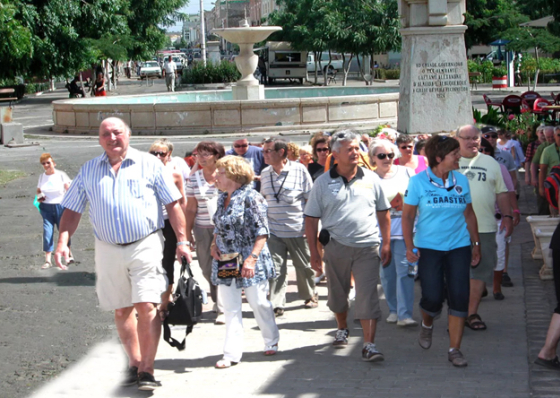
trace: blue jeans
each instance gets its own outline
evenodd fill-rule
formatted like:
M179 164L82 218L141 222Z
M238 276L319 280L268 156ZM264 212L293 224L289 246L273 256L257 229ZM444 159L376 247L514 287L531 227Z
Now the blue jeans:
M54 204L40 203L39 207L40 213L43 219L43 252L54 252L54 226L56 225L57 229L59 229L60 222L64 209L62 205L58 204ZM68 242L68 247L70 247L70 239Z
M380 267L380 277L383 288L390 313L397 313L399 320L412 318L414 301L414 278L408 276L408 262L406 258L406 247L403 239L391 239L391 262L385 267Z
M467 317L470 291L470 265L472 252L470 245L448 251L442 251L419 248L420 254L418 269L421 283L422 295L420 302L420 307L423 312L435 318L440 314L443 306L443 302L447 297L450 316Z

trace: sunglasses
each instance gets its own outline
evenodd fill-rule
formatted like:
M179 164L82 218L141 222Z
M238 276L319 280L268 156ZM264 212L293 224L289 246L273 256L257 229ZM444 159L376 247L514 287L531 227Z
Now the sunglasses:
M155 151L150 151L149 153L155 156L162 157L166 157L168 153L167 152Z
M386 153L379 153L381 154L376 154L376 157L380 160L384 160L386 158L393 159L395 155L394 153L384 154Z
M484 147L480 147L479 150L479 152L484 153L490 153L490 149Z
M316 148L316 152L327 152L330 150L327 148Z
M265 154L269 154L273 152L276 152L276 150L272 149L269 149L261 151Z
M407 149L411 149L414 147L411 145L404 145L406 146L402 146L399 148L404 150Z
M247 148L248 146L248 144L242 144L238 145L234 145L234 148Z
M486 139L492 138L495 139L498 137L498 134L494 133L495 134L485 134L484 137Z
M48 165L52 163L50 162L44 162L40 164L44 165Z

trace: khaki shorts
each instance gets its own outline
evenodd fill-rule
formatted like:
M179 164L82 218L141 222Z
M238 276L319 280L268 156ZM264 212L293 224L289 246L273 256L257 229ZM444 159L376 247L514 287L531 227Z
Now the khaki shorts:
M497 263L497 254L496 233L479 233L481 252L481 259L479 265L475 268L471 267L470 278L483 281L488 286L492 286L493 283L494 269Z
M130 307L137 303L161 303L161 295L167 289L168 283L167 278L162 266L164 239L161 230L133 244L126 246L118 246L95 239L95 267L97 276L96 289L100 307L104 310L113 310Z
M381 317L377 286L379 282L379 269L380 265L379 246L375 245L367 247L352 247L344 245L331 238L330 242L324 247L324 260L326 264L326 268L328 291L328 308L335 313L346 313L349 307L348 296L350 289L352 273L354 276L356 296L354 307L355 311L354 319L377 319Z

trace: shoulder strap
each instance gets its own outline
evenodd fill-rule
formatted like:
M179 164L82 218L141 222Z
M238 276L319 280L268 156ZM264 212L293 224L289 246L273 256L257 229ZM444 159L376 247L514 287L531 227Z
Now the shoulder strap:
M196 176L197 183L199 190L200 195L204 198L206 199L206 191L203 192L202 184L199 173L202 173L202 170L197 170L195 173L195 178Z
M185 337L181 343L177 340L171 337L171 332L167 318L163 323L164 340L172 347L174 347L181 351L185 349L186 337L191 333L193 329L193 325L188 325L186 328L186 333Z

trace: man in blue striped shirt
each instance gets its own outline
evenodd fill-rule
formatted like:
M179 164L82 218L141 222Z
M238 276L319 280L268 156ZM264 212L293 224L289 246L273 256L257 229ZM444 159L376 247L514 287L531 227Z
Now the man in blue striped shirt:
M161 208L165 205L177 239L177 258L185 257L191 262L191 255L187 246L185 216L177 201L181 196L170 175L164 172L163 164L157 158L129 147L131 130L120 118L107 118L101 124L99 130L99 141L105 152L100 156L84 164L69 189L62 204L65 209L60 225L60 235L55 257L58 267L65 269L61 262L62 255L68 260L69 252L67 244L70 237L76 230L87 203L90 205L90 219L93 226L95 238L95 262L97 278L96 289L101 309L115 310L115 322L119 336L129 359L129 367L124 385L138 384L139 390L152 391L161 384L154 379L154 362L161 331L161 323L157 307L161 302L161 294L166 290L168 282L161 264L164 240L161 229L165 226Z

